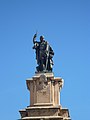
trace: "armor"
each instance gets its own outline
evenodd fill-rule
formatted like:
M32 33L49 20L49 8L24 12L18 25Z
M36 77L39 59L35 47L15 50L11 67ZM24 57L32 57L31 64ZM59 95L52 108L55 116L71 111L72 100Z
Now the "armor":
M36 58L38 66L36 68L38 73L39 72L52 72L52 70L53 60L52 60L54 53L51 47L48 43L49 42L45 41L43 36L40 36L40 42L39 42L35 40L36 38L36 33L33 38L33 42L34 44L33 49L37 50L36 51Z

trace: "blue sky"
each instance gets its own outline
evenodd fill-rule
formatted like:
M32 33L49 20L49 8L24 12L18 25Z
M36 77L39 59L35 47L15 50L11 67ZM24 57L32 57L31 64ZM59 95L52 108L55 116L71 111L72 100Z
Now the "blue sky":
M36 62L35 59L35 52L32 48L33 44L32 42L32 38L37 29L38 34L37 41L40 35L44 35L46 40L50 43L55 53L54 59L54 65L53 72L56 77L62 77L64 80L64 86L61 92L61 104L63 108L67 108L69 109L72 120L90 120L90 92L89 94L90 88L90 1L88 0L5 0L0 0L0 120L15 120L20 118L19 110L24 108L29 105L30 100L29 96L29 92L27 89L25 80L30 77L31 78L35 73Z

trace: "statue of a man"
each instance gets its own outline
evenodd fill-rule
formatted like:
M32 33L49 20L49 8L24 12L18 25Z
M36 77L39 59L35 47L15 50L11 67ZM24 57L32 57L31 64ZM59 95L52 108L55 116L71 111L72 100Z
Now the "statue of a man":
M52 60L54 53L51 47L48 43L48 42L44 40L44 36L40 36L40 41L38 41L40 42L36 41L37 34L35 34L33 38L33 42L34 44L33 49L37 50L36 51L36 58L38 66L36 67L38 72L52 72L52 70L53 60Z

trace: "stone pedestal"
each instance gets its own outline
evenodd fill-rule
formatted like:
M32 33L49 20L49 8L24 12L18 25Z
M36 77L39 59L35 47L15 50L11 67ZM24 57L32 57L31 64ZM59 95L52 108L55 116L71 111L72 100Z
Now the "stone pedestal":
M60 102L60 91L63 85L63 81L62 78L55 78L53 73L36 73L33 77L26 80L27 87L30 92L30 105L26 108L22 110L19 111L21 115L21 120L71 120L70 118L68 109L64 108L61 107Z

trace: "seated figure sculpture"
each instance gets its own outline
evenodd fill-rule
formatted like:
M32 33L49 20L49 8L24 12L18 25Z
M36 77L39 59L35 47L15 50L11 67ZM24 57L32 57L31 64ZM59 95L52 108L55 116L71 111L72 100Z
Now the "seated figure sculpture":
M45 41L44 36L40 36L40 41L36 41L37 34L35 34L33 38L33 42L34 44L33 49L35 49L36 53L36 58L38 66L36 68L38 73L39 72L52 72L53 60L52 60L54 53L50 45L49 45L47 41Z

